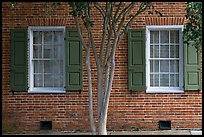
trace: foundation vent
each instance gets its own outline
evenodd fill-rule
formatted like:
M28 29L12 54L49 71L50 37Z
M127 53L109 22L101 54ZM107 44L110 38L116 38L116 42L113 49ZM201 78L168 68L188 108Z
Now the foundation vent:
M52 121L40 121L40 130L52 130Z
M171 121L159 121L159 129L162 130L171 130Z

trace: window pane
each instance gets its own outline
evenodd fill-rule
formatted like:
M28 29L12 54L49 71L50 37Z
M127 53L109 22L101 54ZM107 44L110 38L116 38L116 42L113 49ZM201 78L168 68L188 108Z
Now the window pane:
M154 54L153 52L153 58L159 58L159 45L154 45L153 50Z
M53 69L55 74L63 74L63 65L64 63L63 62L65 61L61 60L55 60L54 63L54 69Z
M170 64L170 72L177 72L178 74L179 70L179 61L177 60L172 61L171 59Z
M42 72L43 66L43 62L41 61L34 61L34 73L44 73Z
M169 58L169 45L161 45L160 48L160 58Z
M53 58L54 54L54 47L53 46L55 45L44 45L44 58Z
M179 87L179 75L177 74L175 74L175 86L178 87Z
M150 60L150 72L153 72L153 60Z
M165 60L161 60L160 63L160 72L169 72L169 61Z
M160 31L160 43L169 43L169 31Z
M52 31L45 31L44 34L44 42L45 44L49 44L52 43Z
M42 38L42 32L34 31L33 32L33 44L41 44Z
M170 31L170 42L173 43L179 43L179 31L178 30L176 31L175 29L174 31Z
M177 74L170 74L170 86L175 87L179 87L179 75Z
M150 86L154 86L153 83L154 79L153 78L153 74L150 74Z
M53 61L44 61L44 73L53 73Z
M169 86L169 75L167 74L161 74L160 77L160 86Z
M150 43L155 43L153 44L159 43L159 31L150 31Z
M42 80L43 74L34 74L34 87L43 87L43 78Z
M174 57L177 58L179 58L179 45L175 45Z
M33 45L33 58L42 58L42 46L40 45Z
M53 67L54 73L53 72L54 77L54 86L57 87L62 87L63 85L63 60L55 60L54 63L54 69Z
M150 60L150 72L159 72L159 61L157 60Z
M63 75L54 75L54 86L57 87L63 87Z
M179 46L177 45L171 45L170 48L170 58L179 58Z
M153 45L150 45L150 58L153 58Z
M55 31L54 34L54 43L57 44L61 44L62 42L62 32L60 31Z
M158 87L159 85L159 74L150 74L150 86Z
M53 87L54 85L53 80L54 76L53 78L52 74L44 74L44 86L47 87Z
M62 45L55 45L54 48L54 58L59 59L63 59L63 54L64 56L63 52L64 52Z

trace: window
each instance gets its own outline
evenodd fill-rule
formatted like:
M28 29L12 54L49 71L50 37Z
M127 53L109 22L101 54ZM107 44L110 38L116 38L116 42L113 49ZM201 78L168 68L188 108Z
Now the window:
M57 93L61 92L65 92L65 45L64 41L65 35L65 27L30 27L29 30L29 39L30 37L29 46L29 70L29 92L36 92L45 93L50 92L52 93L57 92Z
M182 92L183 90L183 52L182 31L183 26L147 26L146 33L147 40L146 43L146 79L147 93L152 93L159 92L157 93L176 92Z

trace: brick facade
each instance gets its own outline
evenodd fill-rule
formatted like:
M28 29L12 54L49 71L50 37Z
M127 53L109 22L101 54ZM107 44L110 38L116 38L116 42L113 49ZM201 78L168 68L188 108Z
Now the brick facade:
M57 11L48 15L45 13L42 3L29 2L19 3L16 8L11 8L8 2L3 2L2 5L2 125L4 133L12 131L19 132L23 132L38 131L40 128L40 121L52 120L53 124L53 131L70 131L74 130L79 131L89 131L90 127L88 119L88 101L87 74L85 68L85 62L83 62L84 69L83 78L83 89L81 92L75 91L67 91L66 94L29 94L26 92L15 92L14 96L10 90L10 29L17 28L26 28L29 26L64 26L72 28L75 27L73 19L69 13L69 8L68 4L64 3L55 10ZM122 41L116 53L116 68L110 100L108 115L108 130L159 130L158 120L171 120L172 128L177 129L187 129L202 128L202 92L192 91L186 91L180 94L176 93L158 94L148 94L143 91L138 91L132 92L128 91L128 55L127 36ZM141 14L132 25L132 28L145 28L146 25L185 25L185 2L158 2L154 4L156 9L160 11L164 16L160 18L155 15ZM94 12L95 22L94 32L96 43L100 43L100 29L102 28L100 16L95 13ZM93 66L93 82L94 110L96 110L96 104L97 95L96 91L97 79L96 67ZM91 64L94 64L94 60L91 60ZM98 116L96 112L94 116Z

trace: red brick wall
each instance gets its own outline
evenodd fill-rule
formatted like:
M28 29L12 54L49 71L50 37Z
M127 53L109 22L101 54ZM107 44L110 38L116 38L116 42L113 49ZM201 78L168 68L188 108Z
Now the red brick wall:
M67 3L61 4L52 15L46 15L43 9L42 3L32 3L28 2L20 3L13 10L7 2L3 2L2 5L2 120L3 132L28 132L40 130L40 121L52 120L53 124L53 130L68 131L76 130L81 131L86 131L90 130L88 118L88 101L87 80L87 76L85 68L85 62L83 62L84 67L83 80L83 92L67 91L66 94L29 94L26 92L15 92L13 96L10 87L10 29L17 28L26 28L29 26L64 26L72 28L75 27L74 22L69 14L69 8ZM134 129L149 130L158 130L158 120L171 120L172 124L172 128L183 129L202 128L201 119L202 121L202 92L185 91L185 93L179 94L170 93L166 94L148 94L144 91L128 92L128 72L127 68L128 64L127 36L121 42L116 54L116 68L110 100L108 115L108 130L129 130ZM185 2L158 2L154 4L156 9L163 13L163 17L159 18L155 15L141 14L132 25L132 28L145 28L146 25L185 25L184 14L185 16ZM94 33L97 44L100 42L100 30L102 26L100 16L94 13L95 21ZM92 66L94 72L93 74L94 110L96 110L96 100L97 96L96 91L96 85L97 78L96 67ZM91 64L94 64L94 60L91 60ZM98 115L95 112L95 117Z

